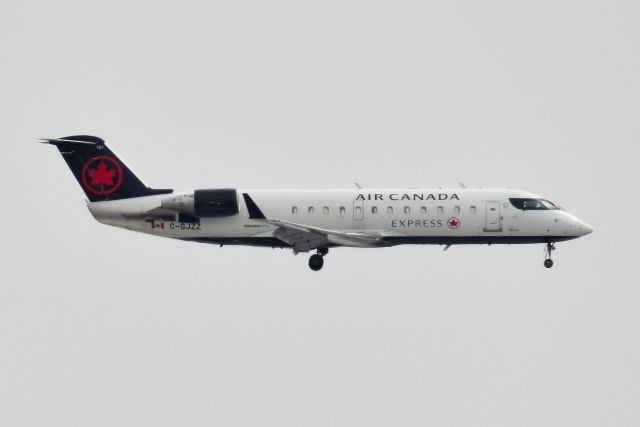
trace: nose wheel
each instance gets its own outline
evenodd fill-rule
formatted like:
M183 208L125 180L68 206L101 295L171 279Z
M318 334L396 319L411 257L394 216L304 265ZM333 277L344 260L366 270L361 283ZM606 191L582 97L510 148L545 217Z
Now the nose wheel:
M318 248L317 253L313 255L309 258L309 262L308 264L310 269L314 271L318 271L323 268L324 262L324 257L328 252L328 248Z
M551 255L552 251L556 249L555 247L555 243L553 242L548 242L546 246L545 254L546 252L544 264L545 268L549 268L553 267L554 263L552 259L551 260Z

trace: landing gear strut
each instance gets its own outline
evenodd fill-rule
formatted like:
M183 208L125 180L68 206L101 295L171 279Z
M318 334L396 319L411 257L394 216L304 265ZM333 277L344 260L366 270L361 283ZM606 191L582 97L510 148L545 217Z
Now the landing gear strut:
M328 253L328 248L318 248L316 254L312 255L309 259L309 268L314 271L318 271L323 268L324 261L323 257Z
M545 268L549 268L553 267L553 262L551 258L551 255L552 251L556 249L555 247L555 243L553 242L548 242L546 248L546 254L544 264Z

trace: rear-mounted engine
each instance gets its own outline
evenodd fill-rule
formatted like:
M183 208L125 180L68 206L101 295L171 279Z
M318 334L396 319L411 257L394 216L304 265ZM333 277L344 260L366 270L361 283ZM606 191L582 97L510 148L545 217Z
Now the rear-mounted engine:
M239 212L237 193L236 189L211 189L209 190L197 190L192 194L186 194L165 199L161 201L161 207L168 210L174 211L186 217L209 218L214 217L224 217L234 215Z

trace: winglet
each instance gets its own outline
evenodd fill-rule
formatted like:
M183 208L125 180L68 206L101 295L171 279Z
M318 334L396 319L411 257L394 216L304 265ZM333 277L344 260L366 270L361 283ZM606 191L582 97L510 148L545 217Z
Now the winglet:
M266 218L262 212L258 207L254 201L252 199L247 193L243 193L243 197L249 213L249 218L252 219L266 219Z

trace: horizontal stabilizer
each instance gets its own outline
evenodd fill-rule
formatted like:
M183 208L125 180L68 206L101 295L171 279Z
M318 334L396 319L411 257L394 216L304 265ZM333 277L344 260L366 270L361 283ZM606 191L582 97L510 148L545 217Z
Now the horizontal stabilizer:
M38 142L48 144L56 145L60 143L66 143L64 144L75 143L80 144L97 145L101 143L102 143L103 145L104 141L100 140L100 142L96 141L91 141L73 140L69 139L49 138L40 138Z

